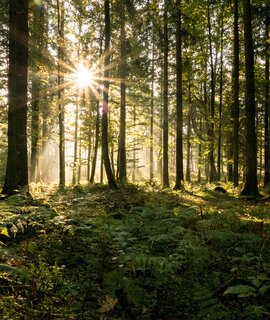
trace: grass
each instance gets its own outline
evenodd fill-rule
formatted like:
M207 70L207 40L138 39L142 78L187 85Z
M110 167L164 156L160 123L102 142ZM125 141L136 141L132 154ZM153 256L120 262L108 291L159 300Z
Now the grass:
M162 190L158 186L144 185L128 185L112 191L105 186L68 188L62 191L34 187L33 192L34 200L18 195L0 203L0 252L0 305L1 319L140 319L144 320L157 319L270 319L270 302L268 298L270 289L269 205L268 201L256 203L238 198L231 190L226 194L215 193L212 186L194 188L190 186L184 191Z

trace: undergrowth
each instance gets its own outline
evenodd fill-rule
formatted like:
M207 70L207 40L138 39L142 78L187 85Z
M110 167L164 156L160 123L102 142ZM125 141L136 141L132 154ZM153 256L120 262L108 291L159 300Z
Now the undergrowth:
M102 186L69 188L61 191L51 189L49 193L35 189L34 200L18 195L0 202L0 307L1 319L136 319L148 320L201 319L270 319L270 302L268 298L270 290L269 203L265 202L254 203L238 198L227 189L228 193L217 193L212 186L194 189L189 185L186 191L161 190L156 185L128 185L114 191Z

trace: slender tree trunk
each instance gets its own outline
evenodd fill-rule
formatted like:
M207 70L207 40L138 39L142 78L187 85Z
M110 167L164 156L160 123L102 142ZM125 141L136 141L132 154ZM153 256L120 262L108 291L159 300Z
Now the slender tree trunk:
M222 122L223 102L223 54L224 54L223 50L223 46L224 38L223 40L224 32L224 20L223 13L222 11L221 24L221 31L220 38L221 36L220 53L220 72L219 101L219 113L218 134L218 160L217 158L218 165L217 180L220 181L221 177L221 169L222 163L221 165L221 160L222 144L221 146L222 138Z
M113 188L117 188L117 187L112 171L111 164L109 156L108 137L108 127L109 97L108 95L109 91L109 81L107 80L109 77L109 71L108 67L110 63L110 0L104 0L105 27L105 54L104 77L105 78L104 85L103 98L102 121L102 157L103 159L109 187Z
M100 129L100 119L99 106L99 102L97 99L96 104L96 120L95 135L95 139L94 154L92 163L92 167L90 179L90 183L93 184L94 182L95 173L97 160L98 150L99 141Z
M245 101L246 123L246 166L245 183L244 188L241 193L243 195L255 196L259 195L258 187L257 182L257 157L256 134L256 129L255 120L256 116L255 95L254 67L254 57L252 35L252 24L251 9L250 0L243 0L244 22L244 31L245 53L245 72L246 84Z
M237 187L239 183L238 167L239 165L239 107L239 29L238 25L239 21L238 6L238 0L234 0L234 36L233 45L234 49L233 74L233 98L234 102L233 109L233 116L234 122L233 126L234 130L233 137L233 182L235 187Z
M186 181L190 182L191 180L191 163L190 165L191 161L191 79L189 79L188 90L188 105L187 124L187 154L186 173Z
M65 184L65 132L64 127L65 113L62 83L63 85L64 79L62 74L62 70L61 64L63 59L64 25L64 15L65 17L64 8L64 4L59 0L57 0L58 24L58 35L59 39L58 48L58 67L57 65L58 73L58 106L59 128L59 186L64 188Z
M201 181L201 176L202 160L202 144L200 141L198 148L198 183L202 182ZM200 118L199 123L199 130L201 134L202 128L202 121Z
M34 42L33 49L33 65L32 88L32 110L31 133L31 146L30 181L32 182L36 182L40 181L39 158L39 146L38 146L40 135L39 131L40 129L40 92L41 88L40 73L39 75L40 70L39 66L41 58L42 49L44 48L43 42L44 34L44 10L41 10L39 5L33 5L33 21L34 29L32 37Z
M269 82L270 84L269 73L270 73L269 66L270 52L269 54L270 49L269 40L270 36L269 31L269 22L270 18L266 19L265 26L265 78L265 101L264 106L265 110L264 121L265 125L264 132L265 137L264 164L264 168L265 172L264 179L264 185L266 186L270 184L270 173L269 152L269 116L270 96L269 89L270 87Z
M78 180L78 131L79 113L79 97L78 94L76 98L75 115L75 121L74 140L74 152L73 163L72 182L73 185L77 185L76 184Z
M208 18L208 25L209 47L210 61L211 77L210 84L211 88L210 109L211 122L209 128L208 132L209 140L209 152L208 154L210 170L209 175L209 181L212 182L216 181L217 177L216 166L215 168L214 149L214 127L215 105L215 80L214 63L213 59L212 38L212 32L210 16L210 5L208 0L207 16Z
M16 193L22 188L26 188L28 193L28 177L27 154L27 84L28 62L28 41L29 37L28 30L28 0L23 1L15 0L9 0L9 59L8 82L8 153L5 180L2 193L9 195Z
M134 136L133 143L133 153L132 170L132 181L135 182L136 180L136 160L137 162L136 156L137 140L136 136ZM133 112L133 123L134 129L136 126L136 108L134 105Z
M155 60L154 62L155 57L154 38L154 31L153 29L152 44L152 49L151 68L151 92L150 111L150 181L152 181L154 177L154 89L155 73L154 75L155 69Z
M163 16L164 18L164 46L163 50L164 58L164 63L163 67L164 79L163 102L163 187L166 188L170 186L169 179L168 146L169 131L168 120L168 50L169 52L168 43L168 23L167 0L165 0L164 7L164 12Z
M183 170L183 103L182 99L183 94L182 89L182 38L181 7L181 0L176 0L176 122L177 120L176 127L176 180L175 184L174 189L177 190L181 188L184 177Z
M120 83L120 92L121 96L120 109L120 123L119 144L119 180L123 182L127 181L126 158L126 86L125 82L126 76L126 42L125 19L125 4L123 0L121 11L121 33L120 37L121 45L121 52L120 75L121 78Z

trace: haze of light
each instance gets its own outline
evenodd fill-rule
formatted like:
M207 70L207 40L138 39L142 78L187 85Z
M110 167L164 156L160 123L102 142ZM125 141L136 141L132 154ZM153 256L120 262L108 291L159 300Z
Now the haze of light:
M92 84L93 80L93 75L90 69L87 68L83 66L80 66L76 74L76 80L77 84L80 89L83 89L90 86Z

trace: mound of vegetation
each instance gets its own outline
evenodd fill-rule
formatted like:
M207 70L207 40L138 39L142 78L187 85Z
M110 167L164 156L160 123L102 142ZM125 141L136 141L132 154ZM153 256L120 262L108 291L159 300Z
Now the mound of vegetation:
M137 186L131 185L113 191L105 187L78 188L52 192L42 199L30 200L17 195L9 198L0 204L1 219L0 298L1 319L150 319L270 319L270 310L269 292L270 288L269 206L267 202L254 204L227 194L205 189L199 189L187 192L183 191L161 190L148 186Z

